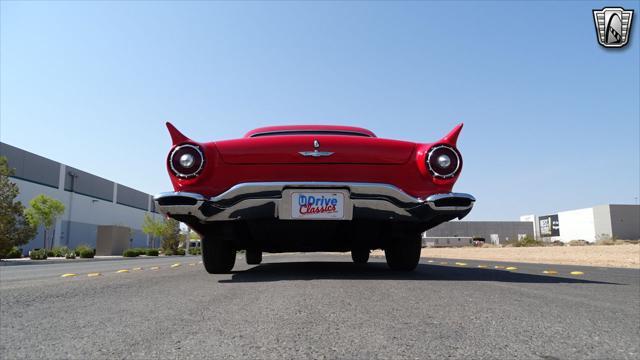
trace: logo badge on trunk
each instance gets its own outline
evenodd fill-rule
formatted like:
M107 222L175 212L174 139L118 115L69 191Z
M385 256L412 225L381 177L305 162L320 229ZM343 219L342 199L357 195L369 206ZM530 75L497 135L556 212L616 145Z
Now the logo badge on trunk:
M330 156L335 153L331 152L317 151L320 146L319 140L315 139L314 140L313 144L314 150L312 151L300 151L299 154L306 157L323 157Z

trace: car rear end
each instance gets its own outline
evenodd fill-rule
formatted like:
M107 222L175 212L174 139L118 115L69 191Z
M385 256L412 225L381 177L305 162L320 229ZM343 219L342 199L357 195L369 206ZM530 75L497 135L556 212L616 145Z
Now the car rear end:
M399 237L416 237L425 230L445 221L466 216L476 200L471 196L450 191L462 168L462 157L455 146L461 125L435 144L422 144L378 138L368 130L346 127L327 127L307 126L259 129L252 131L243 138L212 143L197 143L187 138L168 123L174 144L167 159L167 166L175 191L157 195L155 201L159 211L188 225L205 237L204 244L224 227L232 247L253 252L316 251L367 251L377 248L390 249Z

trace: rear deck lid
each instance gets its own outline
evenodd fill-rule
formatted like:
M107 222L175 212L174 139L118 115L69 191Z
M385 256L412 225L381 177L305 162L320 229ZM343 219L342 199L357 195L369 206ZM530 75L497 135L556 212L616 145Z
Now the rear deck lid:
M320 164L341 163L366 164L402 164L407 162L414 151L415 144L410 142L359 136L316 134L298 134L261 136L216 142L215 144L223 159L226 163L237 164L266 164L299 163L303 164L316 163Z

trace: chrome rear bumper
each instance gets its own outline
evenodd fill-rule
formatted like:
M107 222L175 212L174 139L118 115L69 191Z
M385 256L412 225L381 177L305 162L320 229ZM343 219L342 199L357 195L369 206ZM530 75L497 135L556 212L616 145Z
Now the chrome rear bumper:
M467 215L474 205L475 198L469 194L459 193L435 194L423 199L413 197L393 185L376 183L291 182L269 182L267 183L246 183L238 184L221 194L208 199L199 194L186 192L168 192L159 194L154 197L156 208L160 213L188 223L194 221L203 222L251 219L278 219L283 208L283 191L290 189L337 189L346 191L350 196L344 206L352 206L351 219L371 219L427 222L437 217L462 218Z

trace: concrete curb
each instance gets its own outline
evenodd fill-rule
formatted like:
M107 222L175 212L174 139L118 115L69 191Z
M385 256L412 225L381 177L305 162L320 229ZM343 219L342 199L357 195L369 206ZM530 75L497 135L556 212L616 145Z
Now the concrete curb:
M97 257L85 259L84 258L68 259L49 259L45 260L17 259L4 259L0 260L0 266L9 266L32 265L62 264L68 264L80 262L105 261L124 260L156 259L161 258L178 258L176 259L198 257L200 256L188 255L182 256L149 256L127 257L118 256L116 257L108 256L110 257Z

